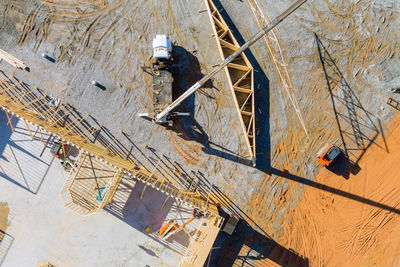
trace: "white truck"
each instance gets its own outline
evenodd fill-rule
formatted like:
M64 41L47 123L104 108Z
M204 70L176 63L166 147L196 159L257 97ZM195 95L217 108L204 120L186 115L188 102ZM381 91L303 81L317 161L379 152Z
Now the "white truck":
M172 54L172 46L171 39L165 35L163 35L157 34L152 43L153 47L153 58L157 60L162 61L171 60Z
M151 113L139 113L138 116L141 117L151 119L169 105L173 101L172 96L172 88L173 78L170 69L172 61L172 53L173 49L171 39L165 35L157 34L152 42L153 54L150 67L142 67L143 70L152 76L152 84L153 106ZM163 118L160 122L162 124L172 125L172 120L170 115Z

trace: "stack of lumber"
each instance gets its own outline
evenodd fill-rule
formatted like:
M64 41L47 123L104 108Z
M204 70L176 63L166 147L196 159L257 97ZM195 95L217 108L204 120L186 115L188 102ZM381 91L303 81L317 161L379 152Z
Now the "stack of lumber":
M0 60L4 60L6 61L10 64L17 68L24 70L29 70L29 69L22 61L18 59L1 49L0 50Z

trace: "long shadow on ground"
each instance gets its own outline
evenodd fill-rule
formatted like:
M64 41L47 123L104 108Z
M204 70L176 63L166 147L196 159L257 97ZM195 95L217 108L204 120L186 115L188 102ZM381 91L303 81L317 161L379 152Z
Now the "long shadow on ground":
M2 265L12 244L14 240L14 237L13 237L2 230L0 228L0 266Z
M53 158L47 162L41 156L41 150L43 150L51 144L51 142L46 145L46 147L41 147L42 143L41 138L37 136L32 139L27 129L23 128L21 123L18 124L19 120L16 116L9 115L11 123L11 126L4 110L0 110L0 177L1 177L18 186L33 194L37 194L52 163ZM25 163L34 159L36 164L36 170ZM17 138L12 139L13 132ZM8 145L8 149L6 152L5 150Z
M308 259L300 255L295 252L280 245L271 238L259 230L256 230L242 219L238 223L234 233L230 235L220 230L208 259L207 266L258 266L257 261L262 260L269 260L281 266L293 266L304 267L309 266ZM220 215L227 218L227 214L224 211L220 209Z
M199 143L202 147L202 151L208 154L244 164L249 164L249 160L222 146L210 141L210 137L203 128L197 121L195 117L195 102L196 94L193 94L184 100L176 110L188 114L187 116L179 116L174 119L174 126L170 128L173 131L180 137L188 141L193 141ZM181 46L174 46L174 62L171 69L174 78L173 85L173 96L174 100L183 94L189 87L197 82L204 76L201 72L200 63L195 55ZM202 86L211 90L219 90L213 84L211 79ZM198 92L204 95L211 100L215 98L209 94L209 93L201 89Z

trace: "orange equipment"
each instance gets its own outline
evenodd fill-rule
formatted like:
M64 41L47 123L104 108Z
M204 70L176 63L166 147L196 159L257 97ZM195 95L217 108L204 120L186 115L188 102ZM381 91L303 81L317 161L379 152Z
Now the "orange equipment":
M328 166L340 155L340 151L335 145L331 144L326 144L325 146L320 149L320 150L317 154L317 161L323 166Z
M65 157L65 153L67 146L66 144L63 144L59 142L54 142L54 143L50 151L54 157L58 158L62 159L61 158Z
M161 227L158 233L158 236L163 238L164 237L171 231L176 228L178 227L174 222L173 220L170 220L168 223Z
M182 225L172 232L175 233L176 233L180 231L184 228L184 226L188 224L195 219L194 218L194 217L191 218Z
M192 217L182 225L180 227L179 225L174 223L174 221L170 220L168 223L161 227L161 228L158 233L158 236L163 238L166 239L172 235L181 231L184 227L186 225L193 221L196 218Z

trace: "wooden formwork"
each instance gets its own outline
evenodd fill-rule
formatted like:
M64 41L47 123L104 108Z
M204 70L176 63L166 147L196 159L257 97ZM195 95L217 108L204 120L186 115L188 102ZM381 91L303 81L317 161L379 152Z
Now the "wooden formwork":
M201 197L200 194L176 188L172 183L163 177L149 172L131 160L128 160L108 150L108 146L104 147L91 142L89 138L97 130L93 127L83 126L85 117L78 117L68 121L64 119L74 112L74 109L66 103L60 103L55 106L48 106L51 98L38 88L30 89L27 85L20 81L16 82L13 77L0 80L0 107L6 112L7 116L15 116L23 120L34 139L34 135L30 129L29 125L33 125L37 127L39 133L46 132L60 140L64 143L78 148L80 152L80 156L76 165L71 171L69 179L67 180L61 193L66 206L80 214L85 215L92 213L100 209L105 205L107 201L111 200L123 175L132 177L188 205L204 211L208 211L210 207L210 203ZM78 179L84 179L85 173L80 174L82 166L86 166L86 157L103 166L108 166L107 171L112 169L115 174L114 178L108 178L111 183L103 182L109 186L105 199L100 203L93 203L87 200L86 192L82 192L76 189L82 184L76 181ZM12 128L11 118L9 117L9 121ZM46 141L42 137L43 144ZM210 212L214 212L212 208Z
M64 201L64 205L69 208L82 215L86 215L94 213L103 208L112 198L123 176L123 172L120 171L100 160L81 151L76 164L71 171L67 180L61 192Z
M242 53L224 68L228 79L229 86L231 90L239 117L240 124L244 134L250 157L254 160L256 155L255 120L254 93L254 70L245 53ZM213 29L214 34L222 60L224 60L240 48L239 44L221 15L214 4L211 0L205 0L208 13Z

